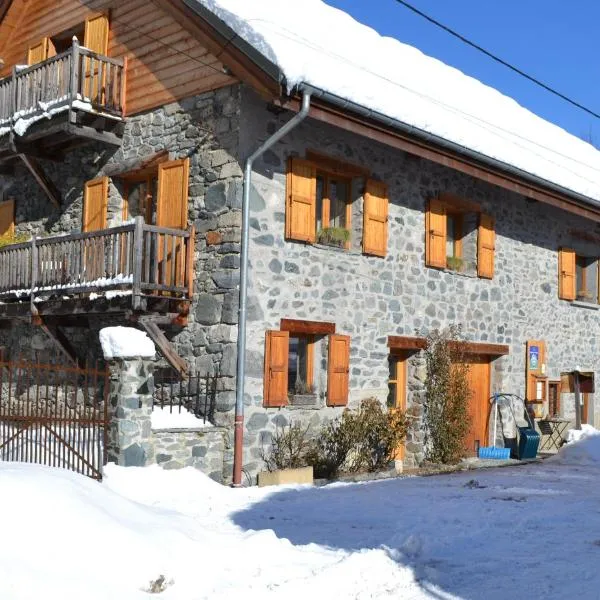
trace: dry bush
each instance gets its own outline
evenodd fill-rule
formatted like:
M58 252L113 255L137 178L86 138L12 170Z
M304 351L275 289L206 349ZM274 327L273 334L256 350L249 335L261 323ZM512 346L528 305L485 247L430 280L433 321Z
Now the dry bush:
M321 431L315 440L308 458L314 468L316 477L334 478L341 470L349 472L374 471L384 469L394 457L398 445L405 439L407 430L407 420L403 412L398 410L389 411L374 397L362 401L357 411L345 410L341 417L329 422Z
M469 367L465 362L462 340L462 332L460 326L451 326L443 331L435 330L428 336L425 353L427 368L426 395L424 406L424 421L426 429L427 459L435 463L452 464L457 462L465 455L465 439L471 425L468 407L471 395L468 378L469 374Z
M311 447L311 441L308 435L309 425L305 429L299 424L295 423L287 426L277 428L272 438L271 445L267 450L263 447L261 451L261 457L264 462L267 469L270 472L281 469L296 468L306 466L309 464L307 456Z

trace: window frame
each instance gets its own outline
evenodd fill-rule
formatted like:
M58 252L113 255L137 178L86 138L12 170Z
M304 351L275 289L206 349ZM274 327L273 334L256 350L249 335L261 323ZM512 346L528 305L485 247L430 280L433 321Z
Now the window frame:
M304 392L297 392L290 389L291 385L290 376L289 361L291 341L293 339L301 339L306 340L307 345L306 356L305 358L306 362L305 368L306 372L306 382L304 382L307 387L309 386L314 390L315 385L314 380L314 366L315 344L314 335L310 334L302 333L289 332L288 349L288 396L307 395L313 395L316 391Z
M315 187L320 176L324 180L323 189L323 195L321 201L321 215L318 214L318 209L319 199L316 193L315 220L315 238L318 243L318 236L319 232L318 225L320 218L321 226L321 231L331 227L331 198L330 194L331 180L338 180L343 182L346 187L346 197L343 201L344 205L344 228L352 234L352 208L353 204L352 197L352 176L339 174L334 171L329 171L322 168L317 164L315 182ZM350 249L351 239L343 244L344 249Z
M575 300L579 302L587 302L591 304L600 304L600 258L591 256L585 256L575 252ZM591 291L588 287L588 270L591 266L596 272L596 289ZM583 266L579 263L585 261L589 261L589 265ZM579 284L579 275L581 272L581 288Z
M154 224L154 218L158 202L158 169L153 173L149 173L136 175L135 173L128 177L124 178L123 208L122 215L123 223L129 219L129 198L132 187L141 183L145 183L146 187L146 191L144 203L144 218L146 224ZM152 202L148 203L148 198L151 198Z

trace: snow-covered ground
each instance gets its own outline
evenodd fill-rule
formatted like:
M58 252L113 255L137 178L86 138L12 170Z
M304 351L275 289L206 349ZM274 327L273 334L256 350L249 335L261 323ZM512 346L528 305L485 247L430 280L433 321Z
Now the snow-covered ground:
M335 484L322 488L301 487L232 489L220 486L194 470L166 471L153 467L144 469L109 467L103 484L69 472L16 463L0 463L0 599L5 600L129 600L157 598L172 600L221 599L326 599L515 598L597 598L600 593L600 512L598 508L598 482L600 478L600 435L587 435L545 463L433 477L399 479L361 484ZM151 594L143 590L162 575L168 587L160 594Z

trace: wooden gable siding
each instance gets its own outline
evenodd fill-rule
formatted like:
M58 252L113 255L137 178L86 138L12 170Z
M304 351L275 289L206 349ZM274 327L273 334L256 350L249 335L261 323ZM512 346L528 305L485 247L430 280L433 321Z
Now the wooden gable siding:
M15 0L9 9L0 27L0 41L10 38L0 56L4 59L4 66L0 71L0 77L9 74L14 64L25 64L27 57L27 49L46 35L53 36L81 23L89 16L104 12L110 12L110 25L108 55L113 58L127 57L127 114L135 114L180 99L234 83L237 79L224 73L222 64L199 42L168 14L151 2L144 0L130 0L123 2L111 0Z

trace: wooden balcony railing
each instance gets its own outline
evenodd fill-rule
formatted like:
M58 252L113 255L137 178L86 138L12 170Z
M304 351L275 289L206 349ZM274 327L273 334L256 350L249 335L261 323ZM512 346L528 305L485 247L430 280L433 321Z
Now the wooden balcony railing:
M34 238L28 242L6 246L0 249L0 296L2 300L29 298L32 303L54 296L73 294L97 294L110 290L127 290L133 297L133 309L139 308L144 297L166 296L187 300L191 299L193 287L194 230L176 230L145 224L142 217L137 217L134 223L103 230L48 238Z
M50 117L68 109L86 110L122 118L124 110L125 96L125 72L124 61L108 58L83 47L74 39L72 47L67 51L46 60L23 69L13 68L12 75L0 80L0 130L10 130L19 119L30 119L36 116Z

